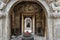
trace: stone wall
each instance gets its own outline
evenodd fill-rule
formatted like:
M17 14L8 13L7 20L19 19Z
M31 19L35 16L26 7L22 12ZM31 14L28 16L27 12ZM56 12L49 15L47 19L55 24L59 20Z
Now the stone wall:
M46 33L46 40L60 40L60 32L59 29L60 29L59 25L60 26L60 12L58 12L60 9L59 10L57 8L60 8L60 7L52 7L52 5L48 6L48 5L45 0L38 0L46 8L43 10L48 11L46 12L46 31L48 32ZM10 24L9 23L10 23L10 20L9 20L9 11L13 4L16 3L18 0L10 0L10 2L8 4L6 4L6 6L4 6L5 8L3 9L1 8L0 11L2 11L2 14L0 13L1 18L0 18L0 33L1 35L0 35L0 40L9 40L10 37L9 36L10 36ZM51 10L55 10L51 12ZM52 8L52 9L49 8ZM2 15L5 14L5 15ZM54 3L53 4L54 5ZM3 16L5 16L3 17ZM55 8L55 9L54 9ZM46 9L46 10L45 10ZM56 9L57 9L57 10ZM4 18L5 17L5 18Z

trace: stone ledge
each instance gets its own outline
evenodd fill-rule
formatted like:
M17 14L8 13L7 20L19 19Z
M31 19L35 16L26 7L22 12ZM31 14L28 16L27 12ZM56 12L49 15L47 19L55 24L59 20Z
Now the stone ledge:
M60 18L60 12L58 13L56 13L52 12L54 13L50 12L52 13L48 14L48 18L51 18L56 19Z
M5 18L7 17L3 15L1 17L0 15L0 19Z
M3 13L0 9L0 19L5 18L6 17L4 13L4 11Z
M60 18L60 14L56 13L58 14L53 13L55 14L50 15L50 18L54 18L55 19Z

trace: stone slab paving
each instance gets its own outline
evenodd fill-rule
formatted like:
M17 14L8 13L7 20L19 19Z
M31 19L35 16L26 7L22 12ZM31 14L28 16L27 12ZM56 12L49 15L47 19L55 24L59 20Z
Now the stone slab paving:
M45 40L44 37L42 37L34 35L34 40ZM17 37L10 39L13 40L23 40L21 38L23 37L21 36L17 36Z
M22 40L21 37L22 36L18 36L11 39L12 40Z
M45 38L40 36L34 35L34 40L47 40Z

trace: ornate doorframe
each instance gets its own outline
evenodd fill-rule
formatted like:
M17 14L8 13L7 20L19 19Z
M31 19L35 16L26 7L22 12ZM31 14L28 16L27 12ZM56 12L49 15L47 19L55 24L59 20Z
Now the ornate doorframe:
M5 10L6 10L5 13L6 13L6 21L5 22L7 23L5 24L5 28L10 28L10 24L8 24L8 23L10 23L10 18L9 17L10 14L9 13L10 13L10 11L13 9L14 5L18 4L19 2L18 0L13 0L13 1L11 0L8 5L6 6ZM42 7L42 6L46 14L46 18L47 18L47 20L46 21L48 21L48 14L49 14L49 6L45 3L45 1L44 2L42 0L39 1L39 0L37 0L37 3L41 4ZM9 40L10 39L10 30L9 29L7 29L8 31L5 32L6 33L6 36L3 36L3 38L6 38L2 40ZM48 27L48 22L46 22L47 23L46 26L47 26L47 28L50 28ZM49 34L47 30L47 34ZM3 35L5 35L3 31ZM50 36L49 39L51 39ZM6 24L8 24L7 26ZM49 30L49 29L46 29ZM33 1L33 2L35 2ZM20 1L21 2L21 1ZM8 8L9 7L9 8ZM4 30L4 29L3 29Z
M25 6L23 5L21 9L22 10L22 14L23 14L23 12L31 13L30 12L35 13L41 11L42 9L41 10L39 4L37 4L35 5L35 3L34 2L31 2L31 4L28 4L27 6L25 1ZM22 15L22 26L21 26L22 27L22 35L24 33L24 16ZM33 32L35 33L35 20L34 21L35 17L33 17L33 23L34 25L33 25ZM16 10L18 10L18 9L15 9L15 7L17 7L19 5L18 4L15 6L13 10L14 12L17 12ZM38 6L37 9L36 6ZM47 36L45 35L45 37ZM32 10L31 7L32 7ZM31 6L29 7L29 6ZM22 8L24 8L22 9ZM22 2L23 3L23 2ZM28 2L27 2L28 3ZM33 4L32 3L33 3ZM32 4L32 5L31 4ZM32 5L33 5L33 6ZM27 8L27 9L26 9ZM30 9L29 8L30 8ZM14 9L15 9L15 10ZM44 11L44 10L43 10ZM19 12L19 11L18 12ZM21 11L20 11L21 12ZM45 14L45 13L44 13Z
M33 15L28 15L32 17L32 33L35 34L35 16ZM24 16L28 16L27 15L23 15L22 13L22 34L24 30Z

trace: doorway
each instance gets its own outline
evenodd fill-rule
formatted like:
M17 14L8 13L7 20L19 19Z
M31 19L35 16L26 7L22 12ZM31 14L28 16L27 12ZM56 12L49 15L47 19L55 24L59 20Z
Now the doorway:
M27 14L23 14L22 17L22 33L26 32L27 31L31 33L35 33L35 27L34 29L35 26L35 22L34 24L35 18L34 20L34 15Z
M45 13L41 6L34 2L30 2L26 1L28 2L23 2L19 3L16 5L14 7L12 11L13 11L10 16L11 18L11 35L22 35L25 31L29 30L30 32L36 34L34 35L44 36L45 35L45 31L46 21Z

